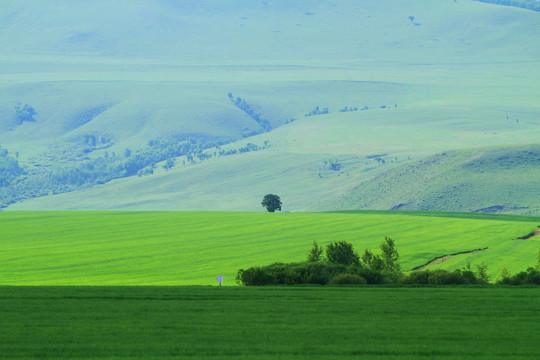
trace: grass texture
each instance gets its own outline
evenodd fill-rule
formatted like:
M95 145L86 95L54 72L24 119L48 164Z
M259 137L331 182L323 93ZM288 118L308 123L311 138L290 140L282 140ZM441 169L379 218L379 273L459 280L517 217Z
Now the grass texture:
M121 359L134 358L157 359L326 359L330 358L355 359L362 357L373 359L531 359L540 357L540 348L536 345L540 332L537 325L540 320L539 288L467 288L457 287L437 288L305 287L283 288L151 287L0 287L0 294L0 352L3 358L27 358L83 359L102 358Z
M450 269L465 266L469 260L474 265L486 264L493 279L505 265L512 274L535 264L540 242L538 237L517 241L540 226L540 218L492 215L412 212L304 213L183 212L2 212L0 218L0 284L7 285L211 285L216 283L216 275L224 275L224 285L233 285L237 271L242 268L279 262L303 261L314 240L324 246L332 241L349 241L360 252L367 247L376 252L385 235L395 239L403 269L408 270L425 264L436 257L485 248L489 249L481 253L458 256L437 266Z

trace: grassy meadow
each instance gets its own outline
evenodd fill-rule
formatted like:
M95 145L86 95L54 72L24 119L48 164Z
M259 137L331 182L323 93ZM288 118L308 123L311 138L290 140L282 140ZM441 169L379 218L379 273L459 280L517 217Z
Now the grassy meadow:
M516 240L530 233L540 225L540 218L528 217L472 214L405 212L309 213L186 212L1 212L0 217L0 285L211 285L216 283L216 275L224 275L224 285L234 285L237 271L242 268L279 262L303 261L314 240L322 245L342 240L352 243L358 252L368 247L377 253L379 245L387 235L395 240L403 269L408 271L440 256L488 248L485 252L461 255L436 266L451 269L464 267L469 260L474 265L486 264L492 281L505 265L511 274L524 270L535 263L540 244L540 238L535 237L525 240Z
M286 288L194 287L0 287L0 353L2 358L53 358L57 359L100 358L190 359L194 358L217 359L355 359L362 357L373 359L534 359L540 356L537 340L540 334L537 324L540 319L539 288L480 288L458 287L423 288L345 287L290 287Z

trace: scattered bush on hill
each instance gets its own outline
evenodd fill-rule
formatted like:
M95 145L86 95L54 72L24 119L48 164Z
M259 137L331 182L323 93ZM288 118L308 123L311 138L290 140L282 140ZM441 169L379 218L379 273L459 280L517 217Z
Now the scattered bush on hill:
M19 125L26 121L27 122L34 122L36 121L33 116L37 114L37 113L33 107L27 104L23 105L19 103L19 104L16 105L15 109L17 120Z
M325 107L325 108L320 109L319 106L317 106L310 112L305 114L304 116L307 117L318 115L328 114L329 113L329 109Z

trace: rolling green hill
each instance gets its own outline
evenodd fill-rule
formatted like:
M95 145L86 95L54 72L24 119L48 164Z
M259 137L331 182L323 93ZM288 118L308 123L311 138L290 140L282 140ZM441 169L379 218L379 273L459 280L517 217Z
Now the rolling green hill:
M538 12L471 1L339 1L282 1L182 2L80 1L68 4L26 0L0 3L0 145L18 160L19 167L5 177L11 181L0 189L0 205L13 209L107 209L258 210L261 196L271 191L283 196L287 211L306 210L332 200L396 166L444 152L477 146L506 146L539 142L540 51L535 34L540 32ZM249 143L257 145L259 151L219 157L220 151L238 151ZM177 163L169 172L161 167L168 158ZM523 193L516 195L515 207L525 207ZM186 150L164 151L184 146Z
M241 268L280 262L303 261L314 240L324 246L332 241L349 241L359 251L368 248L376 252L385 235L395 239L403 269L408 270L423 265L440 256L488 248L483 252L460 255L436 266L451 269L464 267L469 260L474 265L486 264L493 281L504 265L513 274L535 264L540 245L540 238L536 236L525 240L518 240L539 227L539 217L489 215L483 214L402 212L297 213L293 214L230 212L2 212L0 216L0 285L210 285L215 283L217 275L225 275L225 285L233 285L236 272Z
M446 152L393 169L363 183L334 201L320 205L321 208L348 209L410 209L419 210L426 209L435 210L540 214L540 145L535 145L507 147L483 148Z

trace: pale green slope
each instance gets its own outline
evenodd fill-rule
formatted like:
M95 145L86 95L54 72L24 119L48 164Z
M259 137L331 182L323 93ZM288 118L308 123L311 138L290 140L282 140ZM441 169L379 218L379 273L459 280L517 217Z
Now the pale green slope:
M500 212L540 215L540 145L525 145L491 148L484 148L447 152L390 170L357 185L353 190L342 195L337 199L320 205L314 208L327 209L395 209Z
M469 1L394 1L346 1L333 4L324 1L224 3L213 1L181 5L173 1L133 3L129 1L50 4L38 1L2 2L0 44L5 51L0 59L0 144L12 153L18 152L21 164L36 154L85 134L110 134L115 141L111 148L94 152L91 156L143 147L152 138L200 134L226 138L239 137L245 128L256 130L259 125L231 103L226 93L242 97L276 127L295 117L298 121L228 148L237 148L248 142L261 144L268 139L272 148L261 153L215 159L195 166L177 167L167 173L158 170L154 176L121 180L88 190L30 200L14 205L12 209L258 209L259 198L268 191L282 194L289 210L305 210L324 200L332 199L393 165L453 149L537 142L539 137L540 51L535 34L540 33L539 13ZM36 122L14 126L14 107L18 102L36 107ZM340 172L326 172L323 161L337 158L343 166ZM330 108L330 115L304 118L315 106ZM338 113L344 106L369 107L368 111ZM386 154L386 167L366 156Z
M27 212L11 213L0 213L2 235L0 242L0 285L215 285L215 275L225 275L225 285L233 285L237 269L277 262L303 261L314 240L323 246L332 241L349 241L360 251L370 247L375 253L385 236L391 236L396 242L404 271L422 265L438 256L489 247L487 251L476 254L458 256L458 265L448 262L441 265L452 270L468 260L474 265L486 264L493 279L504 265L512 274L534 264L540 244L538 236L527 240L515 240L533 231L540 223L540 218L522 217L469 216L462 214L438 214L431 216L421 213L298 213L294 214L225 212Z
M164 171L159 164L154 175L121 179L86 190L34 199L12 205L7 209L16 210L45 209L135 209L158 210L263 210L259 203L265 193L277 193L283 198L284 210L373 208L388 209L405 201L397 201L398 195L407 196L410 191L429 194L429 186L440 187L453 185L445 180L444 167L431 170L443 174L434 185L427 182L432 176L404 182L396 178L398 183L387 191L380 191L372 187L364 187L373 202L356 202L352 189L379 175L373 182L384 181L388 171L399 165L415 161L433 153L438 153L449 148L468 148L480 145L514 144L536 141L540 136L540 127L532 121L521 120L517 125L497 111L485 112L484 117L500 117L492 125L470 118L466 121L458 120L468 117L468 111L445 111L445 120L432 121L428 111L398 109L333 114L302 119L265 134L223 147L227 149L238 148L249 141L260 146L267 140L271 148L256 152L214 158L195 165L183 165L184 157L178 158L172 170ZM528 206L531 214L538 213L528 187L522 187L524 180L534 183L536 178L522 178L513 174L520 169L506 169L505 186L514 189L515 200L506 199L515 206ZM453 204L432 201L429 207L419 207L425 209L474 210L498 204L490 188L478 194L460 193L468 206L456 208ZM325 163L331 160L340 162L340 171L331 171ZM496 183L498 168L493 168L489 174ZM345 197L338 205L330 202L345 193ZM474 180L475 167L464 174ZM418 188L419 183L427 187L424 193ZM464 153L461 158L465 162L469 157L469 153ZM531 170L534 177L538 170Z

